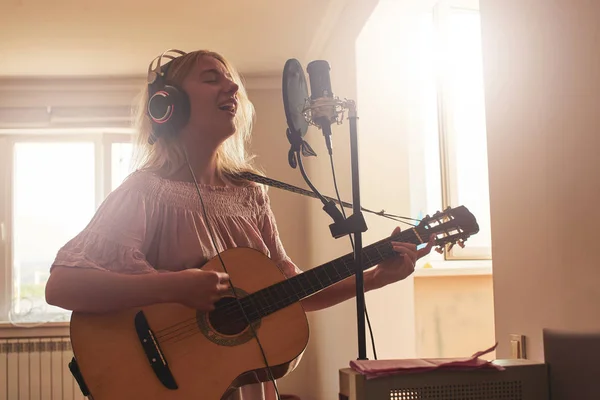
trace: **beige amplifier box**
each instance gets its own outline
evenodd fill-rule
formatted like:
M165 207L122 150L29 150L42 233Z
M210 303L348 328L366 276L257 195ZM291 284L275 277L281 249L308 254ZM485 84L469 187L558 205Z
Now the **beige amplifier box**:
M523 359L512 359L510 360L496 360L492 363L505 367L504 371L493 369L476 369L467 371L437 369L433 371L403 374L371 379L349 368L339 370L339 400L549 400L548 368L546 364Z

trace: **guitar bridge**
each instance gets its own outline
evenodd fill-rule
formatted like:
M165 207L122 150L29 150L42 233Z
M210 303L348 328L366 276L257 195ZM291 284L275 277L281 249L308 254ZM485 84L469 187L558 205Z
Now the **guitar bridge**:
M179 388L171 372L167 362L157 340L155 338L154 334L150 328L147 320L142 310L135 315L135 326L138 337L151 367L159 380L166 388L173 390Z

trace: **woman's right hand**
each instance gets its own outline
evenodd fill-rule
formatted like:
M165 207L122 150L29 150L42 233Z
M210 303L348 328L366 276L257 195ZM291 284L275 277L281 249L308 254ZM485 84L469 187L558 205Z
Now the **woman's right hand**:
M211 271L206 271L194 268L188 269L176 272L178 284L173 288L174 292L175 301L188 307L205 312L215 310L214 304L230 291L229 275L223 272Z

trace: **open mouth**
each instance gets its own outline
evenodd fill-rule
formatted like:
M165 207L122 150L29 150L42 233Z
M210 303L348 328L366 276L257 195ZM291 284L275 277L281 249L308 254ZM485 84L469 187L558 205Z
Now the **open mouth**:
M236 111L236 106L233 104L224 104L226 105L219 106L219 108L220 110L225 111L231 114L231 115L235 115Z

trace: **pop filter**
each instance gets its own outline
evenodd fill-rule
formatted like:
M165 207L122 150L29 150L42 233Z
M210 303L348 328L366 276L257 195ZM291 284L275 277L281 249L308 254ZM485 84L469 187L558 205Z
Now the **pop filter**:
M304 73L300 62L296 59L289 59L285 64L283 72L282 85L284 110L287 121L289 132L296 140L304 137L308 129L309 124L304 116L304 110L308 94L308 89Z

